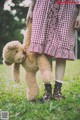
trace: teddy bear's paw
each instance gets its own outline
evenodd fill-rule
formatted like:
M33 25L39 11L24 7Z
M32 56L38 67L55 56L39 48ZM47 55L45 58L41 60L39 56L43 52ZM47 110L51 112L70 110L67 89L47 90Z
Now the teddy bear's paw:
M52 80L52 72L47 70L41 72L43 80L45 83L50 83Z
M27 93L27 98L29 101L33 101L36 100L36 96L37 97L39 93L39 89L35 90L29 90L28 88Z

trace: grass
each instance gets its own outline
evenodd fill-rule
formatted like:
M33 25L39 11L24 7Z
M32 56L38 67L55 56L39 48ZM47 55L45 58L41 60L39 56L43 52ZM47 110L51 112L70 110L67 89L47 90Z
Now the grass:
M25 72L23 68L21 68L21 82L20 82L18 87L16 88L13 87L14 83L15 84L13 80L12 81L11 71L11 67L3 66L5 65L0 65L0 109L3 111L9 111L9 120L80 120L80 61L78 60L77 60L73 62L71 61L67 61L67 65L65 73L64 80L65 83L63 84L62 91L66 98L65 100L56 101L52 100L50 102L42 103L38 100L35 102L31 102L27 101L26 96L26 81L24 80ZM42 84L40 73L39 71L37 74L38 85L39 83L40 89L40 93L38 97L39 98L43 95L44 91L43 82ZM53 64L53 70L54 72L55 63L54 61ZM53 82L53 88L54 86L54 80ZM54 74L52 75L54 76ZM54 77L52 78L54 79Z

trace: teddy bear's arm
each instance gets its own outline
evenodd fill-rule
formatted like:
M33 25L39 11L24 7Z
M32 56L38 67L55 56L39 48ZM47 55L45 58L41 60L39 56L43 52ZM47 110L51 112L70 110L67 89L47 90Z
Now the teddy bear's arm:
M28 23L27 28L25 32L23 43L24 48L28 49L30 46L31 38L32 26L32 20L30 19Z
M12 67L12 73L13 79L17 84L20 80L19 76L20 74L20 64L16 63L14 63Z

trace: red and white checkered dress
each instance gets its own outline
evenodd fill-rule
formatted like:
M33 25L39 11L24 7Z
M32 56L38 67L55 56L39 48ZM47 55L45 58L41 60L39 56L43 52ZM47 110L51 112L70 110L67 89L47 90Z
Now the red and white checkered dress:
M29 50L34 52L41 53L39 54L44 53L48 55L52 56L56 58L60 58L73 60L75 58L74 55L74 46L75 42L74 25L74 21L76 20L77 14L77 9L75 4L64 4L60 5L55 3L56 4L53 4L53 0L37 0L35 6L33 13L33 17L32 34L30 48Z

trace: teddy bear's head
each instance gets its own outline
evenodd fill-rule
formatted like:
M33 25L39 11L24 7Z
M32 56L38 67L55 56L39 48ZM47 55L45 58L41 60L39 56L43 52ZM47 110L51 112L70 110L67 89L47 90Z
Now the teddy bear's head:
M24 49L21 43L17 41L12 41L10 42L9 42L4 46L2 55L3 57L3 63L7 64L5 65L10 65L14 63L22 63L25 59L26 53L25 55Z

